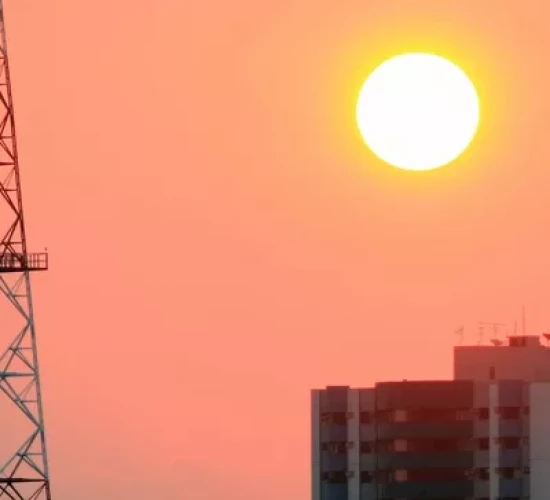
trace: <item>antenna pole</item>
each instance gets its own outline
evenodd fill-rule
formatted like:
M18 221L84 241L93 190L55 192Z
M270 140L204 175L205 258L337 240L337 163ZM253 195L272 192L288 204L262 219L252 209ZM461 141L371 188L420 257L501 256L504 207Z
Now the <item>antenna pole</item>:
M479 336L478 345L482 345L484 336L484 328L481 324L479 327Z
M525 336L526 334L526 317L525 306L522 306L522 335Z
M459 338L459 345L463 345L464 331L464 327L462 324L455 332L455 333Z
M488 327L493 329L493 339L490 340L493 344L496 341L500 342L499 338L499 328L505 328L506 324L494 322L489 322L479 321L479 327L480 345L483 341L484 337L484 327Z

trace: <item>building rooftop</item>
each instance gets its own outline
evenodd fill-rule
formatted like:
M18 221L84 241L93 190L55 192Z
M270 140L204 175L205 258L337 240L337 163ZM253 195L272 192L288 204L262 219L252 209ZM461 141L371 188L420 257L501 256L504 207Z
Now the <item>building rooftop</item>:
M479 380L508 379L519 379L527 381L550 381L550 348L541 344L541 337L534 335L514 335L507 337L507 342L492 339L492 345L462 346L456 346L454 350L454 378L458 380L470 379Z

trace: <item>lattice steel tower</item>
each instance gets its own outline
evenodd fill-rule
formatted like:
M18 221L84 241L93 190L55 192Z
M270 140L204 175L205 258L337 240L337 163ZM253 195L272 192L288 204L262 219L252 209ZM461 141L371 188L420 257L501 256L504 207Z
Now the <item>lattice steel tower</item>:
M4 18L4 1L0 0L0 239L0 298L5 297L8 307L15 311L13 324L5 325L8 321L4 314L0 315L0 331L13 327L14 331L8 340L4 350L0 345L0 392L0 400L6 396L11 409L14 404L18 411L14 414L22 421L16 425L18 431L22 431L22 442L17 442L4 464L0 464L0 497L17 500L51 500L40 385L30 280L30 272L48 269L47 253L28 253L26 239L14 117ZM15 434L15 428L6 430L8 437ZM4 452L4 441L0 439L0 451ZM0 428L4 419L0 415Z

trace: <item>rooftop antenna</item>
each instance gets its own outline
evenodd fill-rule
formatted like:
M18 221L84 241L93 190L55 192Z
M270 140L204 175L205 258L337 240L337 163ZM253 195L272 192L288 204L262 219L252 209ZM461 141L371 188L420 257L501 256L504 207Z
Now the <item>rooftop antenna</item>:
M459 338L458 345L463 345L464 337L464 325L460 325L460 327L454 332Z
M482 345L484 336L484 327L482 323L481 322L479 326L478 337L478 345Z
M526 316L525 307L523 304L522 309L522 335L525 336L526 334Z
M503 341L499 340L499 327L506 327L506 325L502 323L492 322L479 322L480 328L480 345L482 340L484 331L484 327L491 327L493 330L493 337L489 340L494 346L498 346L503 345Z

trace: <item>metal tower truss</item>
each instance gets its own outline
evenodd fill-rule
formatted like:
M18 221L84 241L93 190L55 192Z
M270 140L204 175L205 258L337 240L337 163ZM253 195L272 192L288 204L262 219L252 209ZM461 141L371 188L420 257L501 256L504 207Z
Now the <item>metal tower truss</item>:
M12 96L6 41L3 0L0 1L0 253L0 304L6 308L0 311L1 335L12 332L6 339L5 347L0 344L0 400L6 399L6 405L13 409L14 422L8 422L0 413L0 459L5 460L0 466L0 497L16 500L51 500L40 385L36 339L31 293L30 272L48 269L47 253L28 253L26 240ZM18 436L14 443L9 442L14 435ZM8 442L13 449L5 450Z

